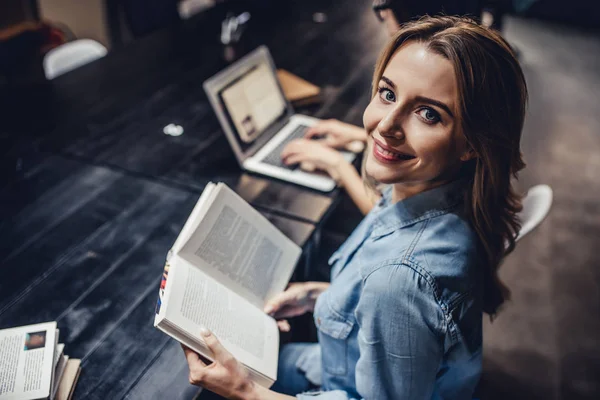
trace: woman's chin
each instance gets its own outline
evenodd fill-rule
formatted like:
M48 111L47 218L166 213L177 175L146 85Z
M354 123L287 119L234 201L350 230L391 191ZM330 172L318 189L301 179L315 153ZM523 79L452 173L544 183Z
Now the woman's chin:
M404 180L402 176L395 175L388 172L382 171L377 171L369 172L369 170L366 170L367 175L375 181L382 184L389 184L400 183Z
M378 182L384 184L390 184L399 183L403 181L406 177L399 171L395 169L385 167L373 160L367 160L365 167L365 171L368 176Z

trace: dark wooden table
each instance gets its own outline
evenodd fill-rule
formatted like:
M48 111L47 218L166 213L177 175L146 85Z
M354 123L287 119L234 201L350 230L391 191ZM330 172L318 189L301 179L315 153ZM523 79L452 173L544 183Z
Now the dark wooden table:
M165 256L196 202L197 194L108 169L54 156L50 156L28 172L26 177L4 188L0 194L5 218L0 226L0 257L2 264L0 328L57 319L60 330L60 341L66 343L66 354L82 358L83 372L77 389L78 396L108 399L123 397L156 359L166 357L163 350L173 348L174 341L152 327L153 311ZM306 244L314 230L314 225L278 216L263 210L264 215L299 245ZM173 365L158 363L164 367L163 373L169 375L175 367L182 367L182 359Z
M82 359L83 370L76 391L76 398L112 399L131 398L192 398L198 389L187 384L187 366L177 343L151 326L163 259L208 180L226 182L304 249L314 246L316 233L336 203L339 192L322 193L241 172L202 91L202 82L227 64L218 40L220 23L230 7L241 12L245 6L233 4L216 8L177 27L157 33L111 53L107 57L44 84L4 88L0 92L1 127L0 132L2 179L0 183L0 328L56 320L68 355ZM368 99L373 63L386 35L369 9L369 1L286 1L268 13L257 9L240 43L234 48L237 58L261 44L268 44L278 67L285 68L325 88L323 104L301 112L320 117L334 117L359 124ZM180 137L165 136L161 129L169 123L181 124L186 132ZM326 12L326 23L313 23L313 12Z
M23 138L40 150L59 154L153 178L188 189L201 191L208 179L216 179L235 185L240 173L238 166L202 89L202 82L227 65L224 47L219 41L220 22L230 8L220 7L171 30L159 32L113 53L106 57L45 84L0 94L0 109L5 110L8 121L0 129ZM312 0L285 2L268 15L254 13L247 30L234 49L238 58L262 44L268 45L278 67L287 69L325 88L324 102L318 107L299 111L319 117L334 117L359 124L369 97L370 80L375 58L385 34L363 0L337 2ZM270 179L246 199L254 205L312 222L321 222L338 192L324 194ZM184 126L185 134L179 137L164 136L161 129L170 122ZM313 23L313 14L322 10L329 17L326 23ZM246 9L238 5L234 10Z

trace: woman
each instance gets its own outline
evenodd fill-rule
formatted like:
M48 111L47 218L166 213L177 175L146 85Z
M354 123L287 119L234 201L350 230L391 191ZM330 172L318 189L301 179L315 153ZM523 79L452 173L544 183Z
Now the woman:
M470 399L481 372L482 312L494 315L507 296L507 291L497 278L497 269L505 254L513 249L519 225L516 214L520 209L520 200L511 187L511 177L524 167L519 147L527 94L523 73L509 46L499 35L471 21L453 17L437 17L404 25L381 54L374 74L372 99L363 116L368 137L364 172L373 180L388 185L381 200L332 258L332 283L298 283L270 301L266 311L279 320L313 310L320 341L314 344L289 344L281 349L278 379L272 391L253 384L247 374L209 331L203 334L217 361L206 367L193 351L184 348L190 368L190 381L232 399L283 399L295 394L300 399L318 398L327 399ZM308 395L301 392L317 387L322 391Z
M357 142L366 142L367 134L363 128L333 119L329 119L321 122L309 130L306 135L306 139L310 139L314 137L323 137L324 139L317 142L312 140L298 140L291 143L282 151L282 159L288 164L310 165L325 171L336 180L340 186L345 188L350 197L363 214L367 214L381 197L377 191L366 191L361 178L354 168L332 149L344 149ZM449 15L468 15L474 17L480 16L482 11L481 0L373 0L373 9L377 17L384 25L391 38L398 30L401 22L405 22L426 15L434 15L442 13Z

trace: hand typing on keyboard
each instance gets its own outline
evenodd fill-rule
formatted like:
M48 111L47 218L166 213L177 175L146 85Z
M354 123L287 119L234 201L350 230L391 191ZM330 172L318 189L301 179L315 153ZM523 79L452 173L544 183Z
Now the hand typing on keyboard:
M363 150L367 137L366 131L362 128L333 119L329 119L321 121L306 131L305 138L312 139L322 139L324 144L330 147L348 150L354 152L359 152Z
M342 154L336 150L316 140L301 139L297 139L288 143L281 153L281 158L285 165L290 165L299 164L304 169L317 169L327 172L333 179L337 179L338 175L337 170L342 163L347 163Z

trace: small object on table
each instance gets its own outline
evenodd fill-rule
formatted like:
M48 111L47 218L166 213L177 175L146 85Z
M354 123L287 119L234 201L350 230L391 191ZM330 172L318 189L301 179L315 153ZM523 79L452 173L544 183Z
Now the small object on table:
M249 12L244 12L237 16L230 14L222 21L221 26L221 33L220 37L222 44L227 45L238 42L245 27L245 24L250 20L251 16Z
M323 23L327 22L327 14L326 14L322 12L315 12L313 15L313 21L316 23Z
M287 100L291 102L294 107L304 106L320 102L321 98L321 89L317 86L307 81L288 71L281 69L277 69L277 76L285 96Z

